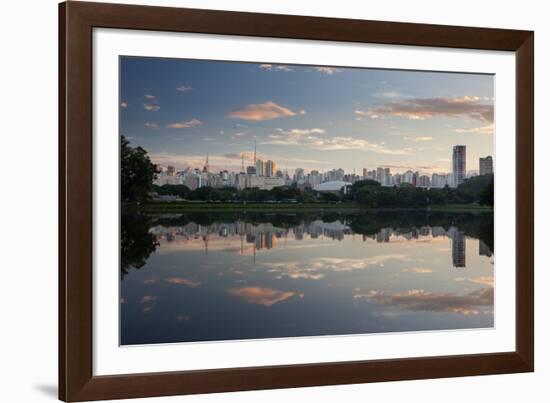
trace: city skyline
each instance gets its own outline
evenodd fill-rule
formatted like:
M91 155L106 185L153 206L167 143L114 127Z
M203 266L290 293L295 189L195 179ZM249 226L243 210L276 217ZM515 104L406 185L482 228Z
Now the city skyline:
M206 186L221 188L226 187L235 187L239 189L256 188L267 190L282 186L296 186L302 189L311 188L316 191L327 192L342 191L346 193L349 186L359 181L367 179L377 181L383 186L399 186L403 184L409 184L415 187L428 188L458 187L467 179L478 174L482 175L493 174L493 162L491 156L479 158L479 168L476 174L466 170L467 151L465 145L455 145L452 149L452 169L450 173L435 173L427 175L418 171L392 172L389 167L378 167L372 170L363 168L358 175L355 171L350 173L341 168L334 168L327 171L313 169L308 172L302 168L297 168L291 172L287 170L277 169L277 163L272 160L262 160L257 157L256 142L254 146L253 160L250 165L245 164L244 156L241 156L241 166L239 170L211 172L208 152L202 167L188 167L179 172L172 164L165 167L156 164L157 175L153 182L157 186L185 184L191 190Z
M449 149L458 144L467 145L466 171L478 171L478 159L494 155L493 90L493 75L484 75L305 66L124 57L121 61L121 131L133 145L145 147L154 163L174 166L176 170L202 167L208 154L210 171L241 171L242 165L254 165L253 144L257 144L256 160L275 161L276 169L292 171L298 168L323 172L338 168L361 175L363 169L391 168L393 172L417 171L427 174L452 172L452 159Z

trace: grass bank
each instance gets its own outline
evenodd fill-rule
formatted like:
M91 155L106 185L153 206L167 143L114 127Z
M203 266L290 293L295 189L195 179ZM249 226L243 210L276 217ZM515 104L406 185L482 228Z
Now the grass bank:
M476 204L444 204L442 205L433 205L429 207L430 210L435 211L480 211L489 212L493 211L493 206L483 206Z
M342 203L338 204L324 203L248 203L200 203L178 202L150 202L140 206L140 210L147 212L197 212L220 211L286 211L290 212L297 211L314 211L337 210L359 210L361 206L355 203Z
M184 212L241 211L264 211L268 212L281 211L289 212L310 211L348 211L352 210L387 211L419 210L446 211L493 211L492 207L476 205L469 205L451 204L430 206L422 208L412 209L403 208L383 209L365 209L360 204L351 202L337 203L241 203L209 202L195 202L173 201L167 202L155 201L143 204L138 208L142 211L159 213L163 212L170 213Z

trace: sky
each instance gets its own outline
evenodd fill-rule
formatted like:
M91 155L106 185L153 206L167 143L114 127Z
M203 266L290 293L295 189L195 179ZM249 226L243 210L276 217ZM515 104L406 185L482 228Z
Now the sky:
M293 171L297 168L325 171L341 167L348 173L362 174L363 168L389 167L394 174L410 169L428 174L451 172L452 146L460 144L467 145L467 171L478 171L479 158L494 154L494 75L317 66L137 57L120 57L120 130L134 146L140 146L147 150L153 162L164 166L173 165L179 170L204 166L207 152L211 172L226 169L237 172L241 170L241 155L245 156L245 165L253 165L253 149L256 142L257 158L275 161L277 169Z

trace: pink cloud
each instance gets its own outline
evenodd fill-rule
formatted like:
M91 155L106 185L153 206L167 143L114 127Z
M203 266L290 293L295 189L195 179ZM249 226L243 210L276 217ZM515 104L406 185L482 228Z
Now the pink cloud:
M289 109L270 101L259 104L251 104L244 107L242 109L230 112L227 116L231 118L252 121L258 121L269 120L284 117L295 116L297 113Z
M383 116L394 116L407 118L413 120L424 120L440 116L447 117L464 117L485 122L493 122L494 116L494 108L492 103L481 103L479 97L473 96L462 96L464 97L438 98L414 98L401 100L393 102L388 102L372 108L367 111L355 111L356 115L361 116L368 116L374 119Z

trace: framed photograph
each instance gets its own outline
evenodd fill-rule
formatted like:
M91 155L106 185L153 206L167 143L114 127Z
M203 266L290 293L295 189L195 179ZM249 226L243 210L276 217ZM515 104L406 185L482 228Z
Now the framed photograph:
M59 260L59 396L64 402L523 372L534 371L533 260L533 82L534 33L523 31L66 1L59 7L59 156Z

